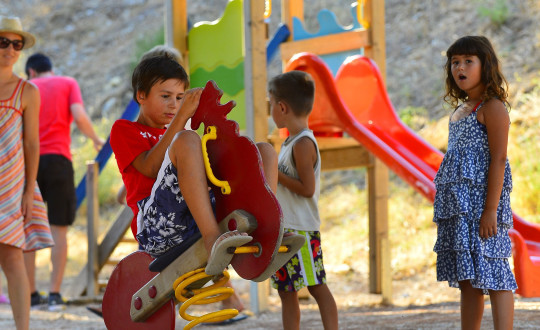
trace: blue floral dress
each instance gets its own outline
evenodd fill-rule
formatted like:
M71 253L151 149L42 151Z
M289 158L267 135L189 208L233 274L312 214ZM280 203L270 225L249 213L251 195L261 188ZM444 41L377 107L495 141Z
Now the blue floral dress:
M486 127L477 120L477 114L474 110L470 115L455 122L450 122L449 129L448 149L434 180L436 191L434 206L434 222L438 224L437 239L433 250L437 253L437 281L448 281L451 287L459 287L458 281L470 280L472 286L483 290L484 294L489 294L487 290L516 290L517 286L508 261L511 254L511 243L507 230L513 226L512 212L510 205L510 193L512 189L512 180L510 167L507 159L505 169L503 186L497 212L497 234L485 240L479 236L480 218L484 208L487 191L488 168L490 163L490 155Z

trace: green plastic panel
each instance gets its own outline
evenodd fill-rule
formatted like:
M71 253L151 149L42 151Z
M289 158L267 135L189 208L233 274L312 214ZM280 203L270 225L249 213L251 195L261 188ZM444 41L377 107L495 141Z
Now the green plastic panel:
M203 21L196 23L188 35L190 77L191 87L204 87L208 80L214 80L223 92L222 104L232 99L237 103L228 117L238 122L241 129L245 129L246 116L244 82L244 59L245 55L244 38L243 0L231 0L227 5L221 18L213 22Z

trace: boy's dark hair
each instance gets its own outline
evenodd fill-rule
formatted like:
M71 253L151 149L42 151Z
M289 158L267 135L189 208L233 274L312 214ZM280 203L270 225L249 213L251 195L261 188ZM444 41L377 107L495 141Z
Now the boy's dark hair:
M164 56L176 61L181 64L182 64L182 56L180 52L175 48L163 45L156 45L151 49L143 54L140 60L144 60L151 57L158 56Z
M38 74L50 71L52 70L52 63L49 57L41 53L35 53L28 58L25 67L25 72L28 77L30 77L30 74L29 69L31 69L35 70Z
M467 99L467 94L459 88L453 78L451 70L452 62L452 56L459 55L474 55L479 58L482 66L481 71L481 82L487 87L482 97L483 101L487 101L493 98L497 98L508 105L508 84L500 69L500 64L493 47L489 40L483 36L465 36L455 41L448 49L446 53L447 57L447 61L445 65L446 77L446 93L444 97L445 101L454 107L457 106L459 101L463 101Z
M291 71L276 76L269 81L268 86L268 92L275 97L276 101L282 101L288 104L296 116L305 116L311 113L314 101L315 84L312 78L308 73L301 71Z
M171 79L175 79L179 80L185 84L185 89L189 88L189 79L187 74L183 67L177 62L166 56L154 56L141 61L134 70L132 76L133 99L138 103L137 98L137 92L140 91L147 95L149 94L151 89L155 84Z

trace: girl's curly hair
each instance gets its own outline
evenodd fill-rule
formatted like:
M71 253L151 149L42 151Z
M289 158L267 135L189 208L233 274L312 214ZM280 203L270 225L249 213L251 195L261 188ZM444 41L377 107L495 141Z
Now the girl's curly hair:
M465 36L455 41L448 49L446 53L447 59L445 66L446 76L446 92L443 100L455 108L459 102L467 100L467 94L457 86L451 72L451 60L453 55L475 55L480 59L482 67L481 78L482 83L486 86L482 99L485 101L496 98L508 105L508 84L500 69L499 61L489 40L483 36Z

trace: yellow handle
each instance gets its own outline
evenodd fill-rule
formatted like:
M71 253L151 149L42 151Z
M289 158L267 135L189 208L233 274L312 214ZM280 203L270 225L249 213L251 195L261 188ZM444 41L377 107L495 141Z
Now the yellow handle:
M260 248L257 246L240 246L242 247L238 247L234 248L234 254L249 254L251 253L256 254L260 252ZM278 249L278 253L282 253L289 252L289 247L287 246L280 246Z
M370 25L368 21L364 18L364 14L363 10L365 5L366 0L357 0L357 19L360 24L361 24L363 28L368 29Z
M216 178L213 173L211 167L207 150L206 142L209 140L217 140L217 130L215 126L207 126L207 132L202 138L202 145L203 157L207 176L211 183L221 188L222 193L226 195L231 193L231 188L228 181L222 181Z

